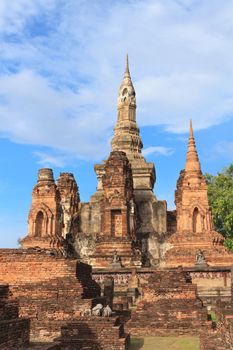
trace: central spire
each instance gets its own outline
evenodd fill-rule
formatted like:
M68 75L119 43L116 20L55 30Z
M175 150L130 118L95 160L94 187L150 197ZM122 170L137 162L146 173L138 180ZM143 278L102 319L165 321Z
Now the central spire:
M116 125L114 129L114 136L112 140L112 151L124 151L127 155L130 160L142 157L141 150L143 146L139 133L139 130L136 123L136 95L134 87L130 76L128 55L126 55L126 62L124 75L123 80L119 88L117 105L118 111L118 117Z
M134 87L131 78L129 69L129 65L128 54L126 56L126 60L125 71L122 83L121 83L118 94L118 111L123 106L129 106L133 107L133 112L128 111L128 118L130 118L130 113L131 115L135 121L136 107L136 95Z
M128 55L126 55L126 61L123 79L119 89L117 103L118 115L116 124L114 130L114 135L111 143L112 151L124 151L131 165L133 175L134 189L148 189L152 190L155 182L155 171L153 163L147 163L142 153L143 144L140 135L136 120L136 93L130 75Z
M201 171L200 164L196 148L195 141L194 137L192 124L192 120L190 120L190 129L188 147L186 159L186 166L185 168L186 172L195 171L195 172L199 172Z

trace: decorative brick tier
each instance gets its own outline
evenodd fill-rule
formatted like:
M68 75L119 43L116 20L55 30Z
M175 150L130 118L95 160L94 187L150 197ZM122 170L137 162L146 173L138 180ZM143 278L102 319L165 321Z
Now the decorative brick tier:
M201 301L197 297L197 286L187 282L186 273L182 271L156 271L148 280L148 284L142 287L142 295L141 299L137 304L136 310L132 312L131 320L126 325L127 330L133 335L139 336L144 335L156 336L159 335L181 335L185 334L194 335L199 334L199 331L205 326L207 319L207 312Z
M101 268L106 267L108 268L112 266L114 251L119 255L121 260L122 266L130 266L133 264L132 241L130 238L126 237L116 238L118 237L100 237L96 243L96 252L92 255L90 260L92 265L96 268L101 267Z
M207 231L202 233L186 232L179 233L177 232L173 234L167 241L169 248L164 257L163 262L161 262L161 266L172 267L182 266L185 267L194 267L196 263L196 258L197 252L200 248L204 255L206 261L209 266L229 266L233 264L233 253L228 251L223 245L223 236L215 231Z
M100 289L97 283L92 280L91 271L91 266L80 263L75 260L54 257L41 253L22 250L0 250L0 281L10 284L10 290L14 296L19 300L20 316L29 317L31 322L30 331L30 340L41 342L51 341L60 335L61 326L80 315L80 311L86 308L90 308L92 304L92 298L97 297L100 293Z
M91 316L93 317L80 317L77 321L68 323L68 324L62 327L61 336L61 344L54 347L52 350L71 350L75 349L84 350L125 350L129 348L130 339L128 335L124 333L124 327L120 322L118 318L112 317L108 318L98 317Z
M21 345L27 345L29 342L29 319L19 317L19 309L18 304L16 300L11 298L9 292L9 287L6 285L0 285L0 350L14 350L18 349Z

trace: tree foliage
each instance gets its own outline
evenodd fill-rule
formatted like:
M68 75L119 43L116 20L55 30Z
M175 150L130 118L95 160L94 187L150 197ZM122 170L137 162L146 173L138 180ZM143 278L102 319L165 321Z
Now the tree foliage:
M215 229L220 232L225 236L225 244L229 249L233 250L233 162L229 167L225 168L215 176L208 174L205 175L207 181L208 187L208 196L210 205L212 209L213 218Z

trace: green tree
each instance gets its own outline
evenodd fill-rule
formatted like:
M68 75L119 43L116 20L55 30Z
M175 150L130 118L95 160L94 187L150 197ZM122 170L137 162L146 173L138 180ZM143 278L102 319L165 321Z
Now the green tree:
M208 174L205 175L207 181L208 187L208 196L210 205L212 209L213 218L215 229L220 232L225 236L225 244L229 249L233 250L233 162L229 167L225 168L215 176Z

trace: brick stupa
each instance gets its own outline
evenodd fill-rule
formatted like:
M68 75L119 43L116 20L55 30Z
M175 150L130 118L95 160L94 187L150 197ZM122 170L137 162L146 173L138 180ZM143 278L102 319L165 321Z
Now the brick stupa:
M175 192L176 216L176 232L172 234L170 238L166 241L168 250L165 254L165 258L161 265L172 267L176 267L180 265L188 267L194 266L198 267L199 262L207 266L220 266L228 264L232 264L233 257L223 245L224 237L219 233L214 230L210 206L208 201L207 184L205 178L202 173L198 155L196 148L192 124L190 120L190 130L186 160L186 164L185 169L181 171L177 184L177 188Z
M33 190L31 207L28 218L28 235L21 242L23 248L36 248L53 250L58 253L62 253L65 242L62 236L63 221L62 220L62 208L60 202L60 194L55 183L52 169L45 168L39 170L37 183Z

